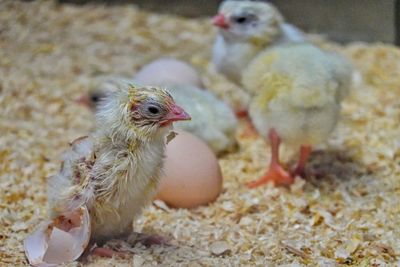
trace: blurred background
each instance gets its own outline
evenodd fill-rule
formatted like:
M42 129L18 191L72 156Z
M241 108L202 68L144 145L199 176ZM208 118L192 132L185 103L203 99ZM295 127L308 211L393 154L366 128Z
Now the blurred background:
M269 0L274 3L284 15L287 21L296 25L307 32L312 33L322 33L329 39L343 43L354 41L380 42L400 44L400 0L305 0L301 1L297 0ZM92 3L118 5L121 4L134 4L142 8L161 13L169 13L186 16L193 17L211 16L215 14L221 0L113 0L59 0L59 2L67 3L82 4Z

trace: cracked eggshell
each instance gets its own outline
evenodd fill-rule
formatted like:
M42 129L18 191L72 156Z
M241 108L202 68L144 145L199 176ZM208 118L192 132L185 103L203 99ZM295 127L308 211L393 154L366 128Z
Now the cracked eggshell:
M29 262L33 266L47 267L50 266L57 266L64 263L72 262L79 258L86 248L89 242L91 229L89 213L86 207L82 207L74 211L65 213L52 220L46 221L40 224L36 231L27 237L24 242L24 249Z
M134 79L137 83L145 85L171 86L174 85L189 85L198 87L202 87L202 83L198 73L192 66L187 63L183 61L172 58L160 58L149 63L140 69L135 76Z
M205 205L215 200L221 192L222 188L222 176L219 164L217 158L212 150L199 138L185 131L175 131L179 134L167 144L164 171L165 175L161 178L160 189L157 198L165 202L170 206L178 208L193 208L201 205Z

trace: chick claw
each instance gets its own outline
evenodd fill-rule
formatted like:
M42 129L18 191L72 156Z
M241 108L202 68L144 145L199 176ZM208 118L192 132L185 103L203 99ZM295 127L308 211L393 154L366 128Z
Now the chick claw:
M127 254L123 252L119 252L109 248L99 247L97 247L92 250L92 254L95 255L102 257L110 258L115 257L126 258L127 256Z
M162 236L156 235L152 235L141 233L134 233L129 237L128 238L128 243L129 243L133 246L137 244L138 243L140 243L146 247L149 247L153 245L169 245L168 240L169 242L168 238Z
M253 182L248 183L247 186L250 188L255 188L259 186L263 185L271 181L272 182L276 185L289 185L293 183L294 181L293 177L287 172L279 165L274 165L276 166L271 166L267 173L257 180Z

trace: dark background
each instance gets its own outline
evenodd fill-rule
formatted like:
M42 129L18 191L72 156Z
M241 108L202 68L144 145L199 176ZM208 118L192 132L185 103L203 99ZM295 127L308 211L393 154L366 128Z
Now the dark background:
M400 0L271 0L281 11L284 15L287 21L296 25L307 32L324 34L331 39L336 41L343 42L358 41L396 43L400 45ZM221 0L59 0L59 2L79 4L93 3L100 4L134 4L146 9L162 13L171 13L191 17L212 16L216 11Z

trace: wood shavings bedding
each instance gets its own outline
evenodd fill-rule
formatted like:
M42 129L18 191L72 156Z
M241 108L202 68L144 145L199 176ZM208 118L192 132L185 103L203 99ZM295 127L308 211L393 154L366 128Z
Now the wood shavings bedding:
M328 44L351 59L363 78L354 88L352 94L344 104L341 123L329 141L314 152L308 170L311 175L308 181L298 180L289 188L264 187L254 190L247 189L244 184L258 177L263 171L268 159L268 146L258 137L245 137L247 125L243 120L237 134L240 145L239 151L223 156L220 161L224 177L224 192L215 203L192 210L172 210L161 203L149 207L136 225L137 231L161 234L172 237L171 246L145 248L138 245L132 248L120 241L109 241L108 246L118 246L134 253L130 259L104 259L92 257L85 263L89 266L278 266L335 266L342 263L351 266L392 266L399 264L400 242L400 152L400 105L398 99L400 92L400 50L392 46L379 44L352 44L345 47ZM22 243L24 239L46 215L46 177L57 171L60 163L60 155L70 141L86 133L92 126L92 115L73 101L86 91L94 76L104 74L134 75L138 68L153 59L167 55L188 61L198 67L206 86L234 106L244 106L245 95L239 88L214 72L209 64L210 51L215 32L207 19L187 19L143 12L130 5L106 7L97 5L81 6L59 5L51 1L25 2L6 0L0 2L0 189L0 266L26 266ZM284 150L284 161L293 159L288 151Z

